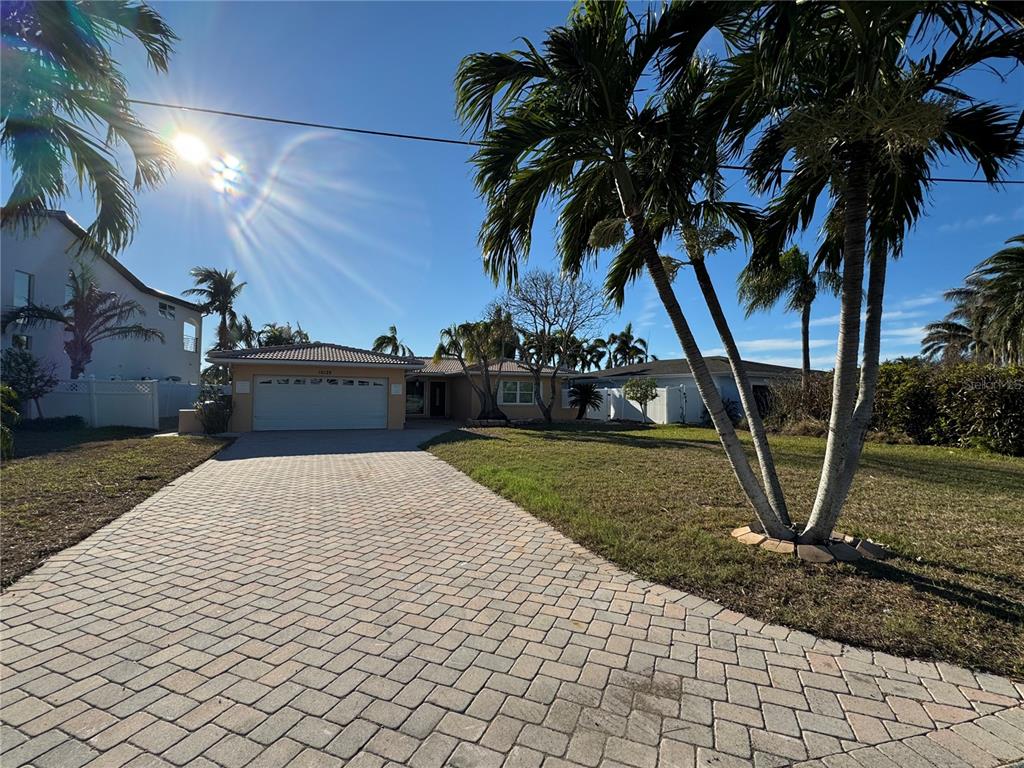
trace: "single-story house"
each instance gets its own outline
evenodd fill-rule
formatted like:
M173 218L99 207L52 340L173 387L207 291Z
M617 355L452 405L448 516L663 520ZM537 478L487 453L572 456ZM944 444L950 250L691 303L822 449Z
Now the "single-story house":
M573 381L593 383L599 388L617 390L627 381L636 378L652 378L668 392L667 402L657 404L666 410L665 416L666 422L702 423L706 412L688 362L684 359L664 359L617 367L574 376ZM752 361L745 361L755 397L763 409L767 403L769 386L774 381L799 376L800 369ZM704 357L717 388L724 399L739 402L739 396L728 359L723 356L708 356Z
M459 362L453 358L433 360L387 354L342 345L319 343L210 352L206 358L209 363L227 366L231 375L233 408L230 430L237 432L296 429L403 429L407 419L450 419L460 422L474 418L480 411L480 402ZM493 383L498 382L498 405L510 419L532 419L542 415L534 400L534 383L531 373L515 360L504 360L490 368ZM555 399L552 415L557 420L574 418L563 391ZM482 379L479 366L470 366L470 376ZM542 383L542 392L550 384L547 375ZM563 382L574 374L567 371Z

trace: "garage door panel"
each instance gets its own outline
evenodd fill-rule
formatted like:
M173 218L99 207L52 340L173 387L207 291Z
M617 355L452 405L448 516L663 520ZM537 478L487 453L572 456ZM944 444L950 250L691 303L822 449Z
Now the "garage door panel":
M327 429L360 429L387 428L387 388L385 379L287 376L265 376L255 378L254 395L254 430Z

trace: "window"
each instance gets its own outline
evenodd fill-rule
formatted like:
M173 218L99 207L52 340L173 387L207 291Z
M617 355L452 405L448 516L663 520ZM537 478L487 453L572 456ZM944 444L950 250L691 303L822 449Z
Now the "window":
M198 352L198 333L196 325L190 321L183 321L183 349L187 352Z
M174 319L176 309L174 305L163 302L158 302L158 314L162 317Z
M14 334L12 337L12 347L16 348L16 349L31 350L32 346L32 337L24 334Z
M306 379L304 378L296 378L292 379L292 384L295 385L305 385L306 383Z
M530 381L502 381L499 394L499 405L534 404L534 383Z
M20 307L32 303L34 290L34 275L19 271L14 271L13 302L13 307Z
M423 380L409 380L406 386L406 414L413 415L423 415L425 411L424 384Z

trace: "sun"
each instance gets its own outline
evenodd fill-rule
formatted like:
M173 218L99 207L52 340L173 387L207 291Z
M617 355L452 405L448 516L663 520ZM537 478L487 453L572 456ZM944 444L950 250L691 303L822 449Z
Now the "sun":
M206 162L209 158L210 153L209 149L204 141L196 135L188 133L179 133L173 140L172 144L176 152L181 159L191 164L196 165Z

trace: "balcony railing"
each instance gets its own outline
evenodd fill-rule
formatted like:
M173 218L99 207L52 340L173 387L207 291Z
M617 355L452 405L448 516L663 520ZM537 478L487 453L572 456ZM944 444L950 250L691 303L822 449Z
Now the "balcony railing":
M194 352L198 351L198 344L196 336L184 335L183 338L183 350L189 352Z

